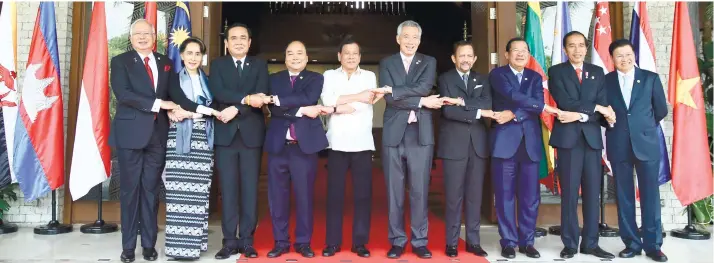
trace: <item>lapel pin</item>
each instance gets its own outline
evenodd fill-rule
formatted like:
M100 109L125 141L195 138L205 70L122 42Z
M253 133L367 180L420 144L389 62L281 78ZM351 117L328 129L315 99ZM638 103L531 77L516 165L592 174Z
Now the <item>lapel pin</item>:
M587 72L585 72L585 78L587 79L589 75L589 73Z
M134 57L134 62L137 63L139 61L135 58Z
M524 78L524 80L528 80L528 78Z
M595 75L594 77L593 75L591 79L595 79Z
M303 79L303 76L300 76L300 79Z
M640 80L637 80L637 83L640 83Z
M421 61L422 60L419 60L415 63L418 65Z
M249 66L249 63L244 64L247 66Z
M158 58L156 59L160 61L160 57L156 57Z
M475 82L477 80L475 78L471 80Z

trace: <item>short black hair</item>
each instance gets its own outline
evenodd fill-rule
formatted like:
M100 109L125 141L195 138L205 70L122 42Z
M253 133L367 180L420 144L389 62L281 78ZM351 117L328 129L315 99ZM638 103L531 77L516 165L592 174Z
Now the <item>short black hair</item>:
M179 47L179 52L182 53L183 53L188 45L188 44L193 43L195 43L199 45L200 51L203 54L207 53L206 52L206 47L202 40L200 38L196 37L189 37L182 42Z
M567 41L569 37L576 35L578 35L582 36L587 46L587 41L588 41L585 35L582 33L578 31L570 31L572 32L568 32L563 38L563 46L564 48L567 44Z
M300 43L305 47L305 51L307 54L307 47L303 41L298 40L295 40L291 41L286 45L284 49L284 53L287 53L287 50L290 44L294 43L298 42L296 43Z
M634 48L630 41L626 39L617 39L610 44L608 50L609 50L609 54L612 56L615 49L626 46L629 46L634 52Z
M521 41L526 43L527 44L526 40L520 37L514 37L509 40L506 45L506 51L509 52L510 52L511 46L513 42L517 42ZM530 51L529 47L530 46L526 45L528 49L529 53Z
M345 45L356 44L358 47L359 52L361 55L361 49L360 44L353 39L351 38L344 38L339 45L339 48L338 53L341 53Z
M248 34L248 38L252 38L252 32L250 28L245 24L241 23L233 23L226 29L225 34L225 39L228 39L230 30L237 27L241 27L246 29Z
M453 46L452 54L455 55L458 49L463 46L471 46L475 54L475 49L473 48L472 43L464 40L461 40L454 43Z

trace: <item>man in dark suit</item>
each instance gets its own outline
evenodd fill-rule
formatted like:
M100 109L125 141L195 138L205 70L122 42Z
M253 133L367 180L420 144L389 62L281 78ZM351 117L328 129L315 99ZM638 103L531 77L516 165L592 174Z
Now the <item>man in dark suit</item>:
M583 62L587 52L586 37L576 30L566 34L563 40L565 52L569 61L550 67L548 85L555 102L562 111L554 125L549 144L558 150L557 170L562 193L561 216L561 239L565 247L559 255L563 258L572 258L577 251L580 234L578 223L578 193L582 188L583 230L580 252L602 258L615 258L612 254L601 249L598 245L599 194L602 176L601 153L603 148L601 131L599 123L602 116L613 116L613 111L607 107L604 72L601 67Z
M218 110L221 110L221 115L215 123L215 161L220 183L223 210L221 221L223 236L223 247L214 257L218 259L225 259L236 253L240 253L249 258L257 258L257 252L253 246L253 236L257 223L257 203L258 181L265 131L265 121L262 109L263 103L261 94L268 93L268 73L266 61L247 55L250 47L252 34L249 28L244 24L236 23L229 27L224 42L230 54L212 61L209 82L209 89L215 96ZM238 224L240 229L236 238Z
M411 220L411 244L416 255L421 258L431 258L432 254L427 248L428 220L427 198L434 143L432 116L430 109L439 109L443 101L436 95L429 96L435 81L436 60L432 57L416 52L419 45L422 31L420 25L409 19L398 26L396 40L400 47L400 52L381 60L379 67L379 84L382 88L375 89L375 93L388 93L384 96L387 105L384 113L382 158L388 194L389 218L389 239L392 246L388 253L388 258L399 258L402 254L407 241L404 225L404 210L405 180L408 174Z
M616 182L616 195L620 236L626 247L618 256L625 258L631 258L645 251L646 255L657 262L666 262L668 257L660 250L663 242L662 235L659 184L658 179L660 160L660 147L657 126L668 112L664 91L658 74L653 72L634 67L635 54L629 40L621 39L613 42L608 49L617 70L606 75L607 101L615 112L617 121L610 119L603 123L606 128L607 158L611 162ZM642 214L643 234L640 238L636 222L633 165L636 169Z
M296 202L296 210L297 216L295 234L295 250L306 258L315 257L310 245L313 228L313 202L314 184L317 171L317 153L327 147L328 143L322 123L318 117L322 109L317 103L322 91L324 79L322 74L305 70L308 58L304 44L299 41L294 41L287 45L285 63L288 69L270 75L269 97L264 96L265 102L270 103L271 118L265 140L266 150L268 154L268 194L275 246L267 255L272 259L290 251L290 241L288 230L290 215L290 205L291 183Z
M169 124L166 110L178 109L177 105L168 100L168 84L171 78L179 78L171 67L173 63L168 57L152 51L156 36L152 26L145 19L139 19L132 24L130 30L130 40L134 51L129 51L116 56L111 61L111 88L117 100L116 111L109 140L110 145L115 148L119 161L121 177L120 190L122 237L123 252L120 257L122 262L133 262L135 258L136 237L139 224L141 228L141 238L142 254L145 260L153 261L157 259L158 254L155 248L158 229L157 222L159 185L164 164Z
M525 67L530 58L528 46L523 38L513 38L507 42L505 57L508 61L508 65L493 69L488 77L493 91L492 104L496 122L491 130L492 181L495 192L495 204L500 236L501 255L506 258L515 258L515 247L518 246L520 252L531 258L539 258L541 254L534 248L535 228L540 200L538 166L543 154L543 145L541 128L539 117L542 112L556 113L557 109L544 104L542 77L536 72ZM518 222L516 227L516 217Z
M466 251L482 257L488 256L480 245L480 225L483 182L487 160L490 155L488 147L488 132L485 126L485 118L493 118L495 114L491 110L491 89L487 77L470 70L477 59L474 54L474 50L470 42L460 41L454 44L452 60L456 67L438 77L438 86L440 94L448 104L441 108L443 117L441 121L437 157L443 159L445 176L446 212L445 218L446 224L446 255L450 257L458 256L457 246L460 235L462 206L465 202L466 236L467 245Z

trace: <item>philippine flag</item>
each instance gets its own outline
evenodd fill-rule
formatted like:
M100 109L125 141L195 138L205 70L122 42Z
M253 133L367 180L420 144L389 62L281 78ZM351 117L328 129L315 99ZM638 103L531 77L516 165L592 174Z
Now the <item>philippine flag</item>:
M55 190L64 184L64 145L63 122L63 102L60 81L60 72L56 28L55 10L53 2L41 2L39 7L32 38L24 80L22 84L15 132L13 169L15 173L26 202L32 201L41 197L51 190Z

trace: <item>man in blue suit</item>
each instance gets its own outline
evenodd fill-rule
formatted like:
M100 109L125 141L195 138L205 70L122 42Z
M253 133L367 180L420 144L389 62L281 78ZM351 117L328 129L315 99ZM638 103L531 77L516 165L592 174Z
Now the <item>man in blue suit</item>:
M617 70L606 74L607 101L614 111L616 117L603 123L607 129L606 134L607 153L608 159L612 164L616 186L618 220L621 239L627 247L618 254L623 258L631 258L645 251L646 255L657 262L667 262L667 256L660 251L663 242L662 235L659 184L658 178L660 159L660 145L658 139L657 125L668 113L664 91L658 74L634 67L634 51L628 39L621 39L613 42L608 49ZM643 230L642 239L638 234L635 211L635 198L633 174L633 165L637 171L637 178L639 188Z
M509 64L492 70L489 79L492 89L492 109L496 114L495 118L496 122L491 131L492 180L495 191L495 203L502 249L501 255L506 258L515 258L515 248L518 244L519 251L532 258L539 258L541 254L534 248L535 226L540 200L538 166L543 154L542 134L539 119L541 112L558 113L558 110L545 104L543 92L542 78L537 72L524 68L530 59L529 48L523 38L513 38L507 42L505 56ZM518 210L516 214L515 195L518 199ZM516 215L518 220L518 230L516 230Z
M268 254L268 258L275 258L289 251L290 243L288 231L290 215L290 205L291 183L296 202L297 215L294 246L297 252L308 258L315 257L310 245L313 228L313 194L318 158L317 153L329 145L320 119L315 118L320 114L322 106L316 104L321 94L324 80L322 74L305 70L308 58L304 44L299 41L294 41L287 45L285 63L288 69L270 75L270 96L263 96L264 103L270 103L271 118L266 136L265 148L268 153L268 198L275 242L275 246Z

